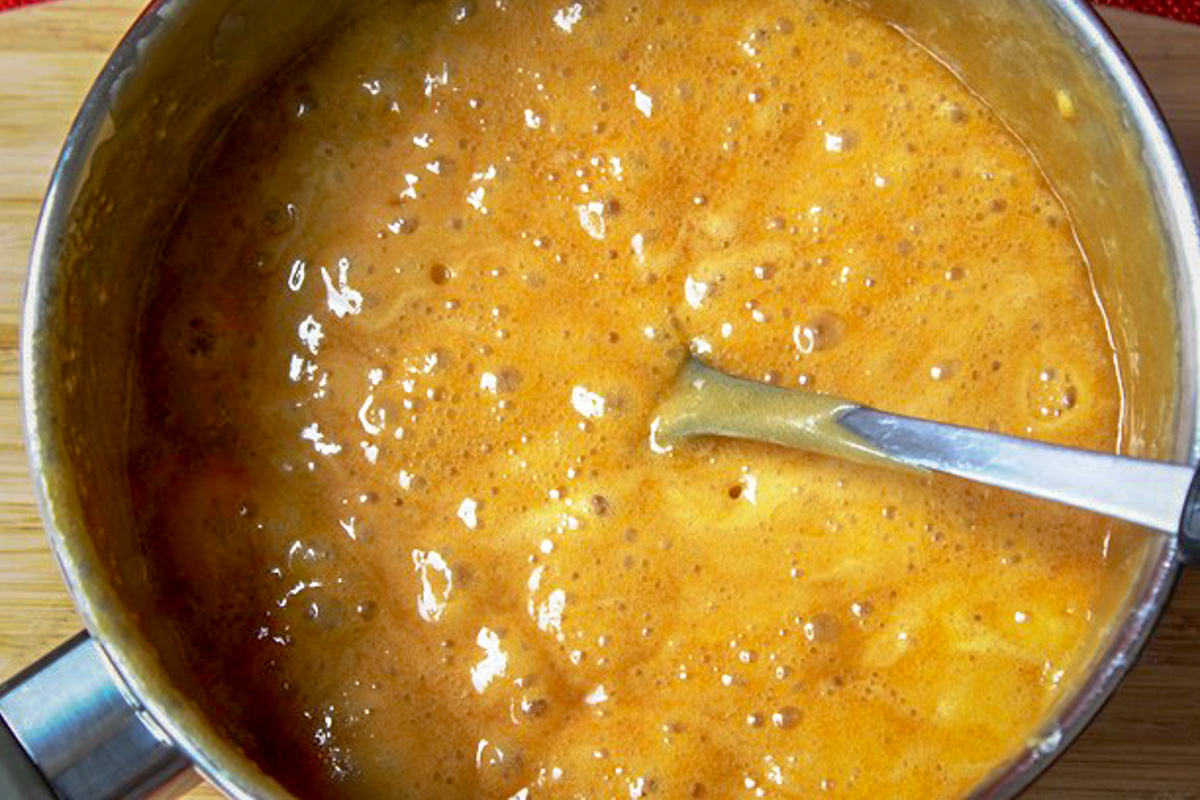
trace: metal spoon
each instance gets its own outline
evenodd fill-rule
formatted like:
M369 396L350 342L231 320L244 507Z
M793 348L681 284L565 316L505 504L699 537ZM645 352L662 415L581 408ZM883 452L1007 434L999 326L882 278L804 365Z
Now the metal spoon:
M799 389L788 389L728 376L690 357L669 395L659 406L651 424L650 447L662 453L686 437L710 435L758 440L866 463L886 465L920 471L936 471L1093 511L1179 536L1182 556L1186 561L1200 560L1200 481L1193 467L1076 449L884 412L834 397Z

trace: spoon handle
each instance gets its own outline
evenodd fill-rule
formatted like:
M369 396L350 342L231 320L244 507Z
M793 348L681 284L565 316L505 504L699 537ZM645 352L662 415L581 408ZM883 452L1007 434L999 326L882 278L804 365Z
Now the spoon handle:
M1071 448L882 412L868 407L856 406L839 415L838 424L899 464L942 472L1101 513L1172 534L1180 532L1181 520L1195 472L1191 467Z
M693 358L686 362L669 397L661 403L650 428L650 448L667 453L677 441L694 436L719 436L758 440L865 463L940 472L1089 510L1177 536L1183 561L1200 564L1200 473L1188 466L1082 450L884 412L827 395L769 385L728 375Z

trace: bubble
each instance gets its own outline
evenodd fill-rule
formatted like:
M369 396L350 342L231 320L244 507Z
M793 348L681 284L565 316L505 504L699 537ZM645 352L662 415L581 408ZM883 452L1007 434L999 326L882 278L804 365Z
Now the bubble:
M872 603L864 600L865 601L855 602L850 605L851 614L858 618L862 619L870 615L874 610Z
M499 370L496 374L496 391L499 393L511 393L516 391L522 383L523 377L520 371L511 367L506 367Z
M795 727L800 722L802 715L801 711L794 706L784 706L772 714L772 723L778 728L787 730Z
M754 266L753 273L756 278L760 280L768 280L774 275L775 271L774 265L768 264L762 264Z
M942 381L951 379L959 372L961 365L959 361L955 360L947 360L938 363L932 366L929 371L930 379L937 381Z
M851 151L857 147L859 140L858 134L851 130L843 130L839 132L826 132L824 135L824 148L827 152L834 153L842 153Z
M795 327L793 331L793 340L796 347L803 354L829 350L841 343L845 335L845 323L837 314L827 311L817 313L804 324Z
M436 263L430 267L430 278L433 283L437 285L445 285L455 276L450 268L440 263Z
M1076 105L1071 95L1063 89L1056 90L1056 104L1061 116L1065 119L1069 120L1074 119L1077 113L1076 109Z
M830 613L822 612L815 615L804 626L805 637L810 641L820 643L827 643L836 641L840 632L840 627L836 619Z
M760 728L765 724L765 715L760 712L751 712L746 719L746 724L751 727Z
M296 88L296 101L294 107L294 113L297 118L302 118L306 116L318 107L318 102L314 94L311 86L303 85Z
M530 718L537 718L543 716L549 708L549 701L544 698L537 697L532 699L526 698L522 698L520 704L520 708L523 715Z
M306 618L320 629L331 630L339 627L344 618L344 607L341 602L336 599L330 599L320 603L314 602L309 604L304 613Z
M202 362L210 358L216 349L218 342L217 323L203 316L195 316L189 320L185 346L188 355L197 361Z
M1028 399L1029 405L1034 416L1046 421L1059 418L1076 407L1078 400L1078 391L1069 373L1050 367L1043 367L1036 375L1029 388Z
M269 206L264 212L262 220L263 228L268 235L275 236L281 236L291 231L295 226L297 215L295 206L289 203L280 203Z
M395 235L411 235L418 229L420 224L419 219L415 216L412 215L404 217L399 217L386 226L389 232Z
M432 159L427 165L427 169L436 175L445 176L453 173L457 162L453 158L443 155L439 155Z
M967 112L959 103L948 101L939 105L937 111L939 116L957 124L962 124L966 122L968 118Z

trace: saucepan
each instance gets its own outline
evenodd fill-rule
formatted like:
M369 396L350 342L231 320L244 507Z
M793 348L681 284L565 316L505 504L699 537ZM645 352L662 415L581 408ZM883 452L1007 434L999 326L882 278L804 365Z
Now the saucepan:
M180 647L155 607L138 545L122 435L129 401L135 319L154 256L196 164L243 98L327 31L354 0L158 0L150 5L106 64L69 133L46 197L32 253L21 345L27 450L48 536L88 629L0 688L0 797L108 798L170 792L193 768L234 797L288 796L237 746L237 736L205 711L202 691L188 685ZM894 23L956 70L1031 148L1073 217L1120 350L1126 409L1123 451L1134 455L1194 464L1200 452L1196 378L1200 333L1200 224L1181 163L1160 114L1117 42L1083 0L849 0ZM1175 543L1147 536L1139 571L1113 626L1096 640L1087 678L1056 707L1036 736L976 788L979 796L1012 796L1029 784L1086 726L1129 669L1168 600L1180 567Z

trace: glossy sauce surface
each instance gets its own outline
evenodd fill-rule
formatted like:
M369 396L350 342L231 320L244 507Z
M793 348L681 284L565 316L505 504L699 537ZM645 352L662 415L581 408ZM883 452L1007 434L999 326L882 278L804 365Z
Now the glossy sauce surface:
M656 454L649 445L650 417L690 351L729 373L827 392L893 411L1103 450L1116 447L1121 399L1105 324L1066 214L1027 152L943 65L883 23L833 2L546 4L468 0L467 4L378 2L250 102L196 182L149 292L132 420L130 482L143 509L149 571L190 655L196 682L237 740L300 797L667 797L954 796L1026 742L1085 666L1108 597L1127 581L1121 535L1103 519L947 479L923 478L750 443L701 441Z

